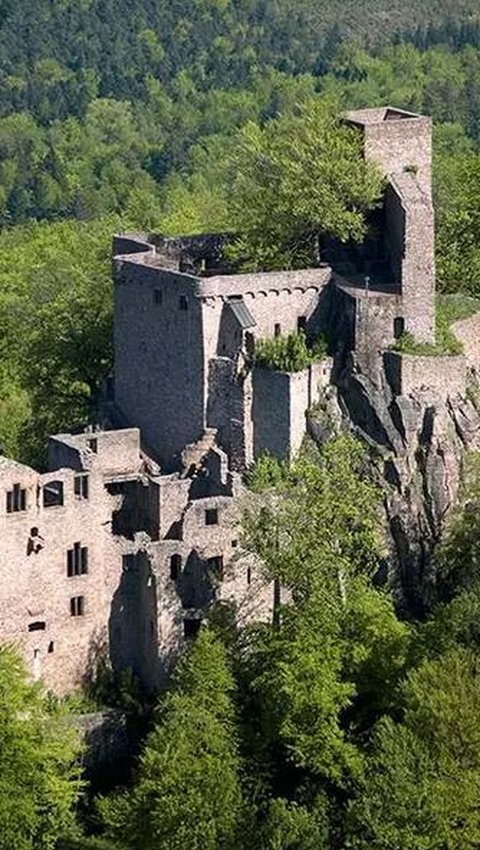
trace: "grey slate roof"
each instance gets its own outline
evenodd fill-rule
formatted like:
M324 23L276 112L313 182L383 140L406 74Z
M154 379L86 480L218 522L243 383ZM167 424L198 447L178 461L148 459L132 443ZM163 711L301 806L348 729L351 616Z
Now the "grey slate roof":
M256 326L256 322L242 298L239 299L229 299L228 304L242 328L245 329Z

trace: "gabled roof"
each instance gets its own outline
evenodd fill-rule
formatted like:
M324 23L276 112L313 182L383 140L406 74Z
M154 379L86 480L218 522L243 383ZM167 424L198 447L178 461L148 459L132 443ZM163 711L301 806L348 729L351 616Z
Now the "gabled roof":
M245 329L256 326L256 322L242 298L230 298L227 303L242 328Z

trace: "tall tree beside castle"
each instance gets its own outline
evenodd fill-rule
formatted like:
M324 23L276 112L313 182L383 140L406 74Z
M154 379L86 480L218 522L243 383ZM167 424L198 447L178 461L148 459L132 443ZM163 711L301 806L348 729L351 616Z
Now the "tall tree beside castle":
M58 839L72 830L75 823L75 808L82 785L77 759L79 752L77 736L71 721L42 691L38 685L31 684L20 660L11 648L0 647L0 850L55 850Z
M195 644L181 662L175 674L173 689L158 705L156 727L147 740L141 760L137 784L131 792L112 800L105 800L102 807L108 830L122 847L135 849L140 846L145 850L178 850L184 846L192 850L218 850L222 848L234 848L242 810L242 797L240 785L240 761L237 748L234 705L232 699L234 684L227 665L224 647L211 632L203 629Z

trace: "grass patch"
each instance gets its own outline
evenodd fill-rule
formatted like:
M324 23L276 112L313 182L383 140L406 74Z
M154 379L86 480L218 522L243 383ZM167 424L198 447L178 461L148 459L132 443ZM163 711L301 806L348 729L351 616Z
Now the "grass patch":
M255 344L254 364L268 369L286 372L296 372L301 371L326 356L328 348L327 340L321 336L316 339L312 346L308 346L306 336L303 330L286 335L281 335L268 339L260 340Z
M437 298L436 307L436 344L420 342L410 332L405 331L391 348L396 352L421 356L440 356L444 355L455 356L463 353L462 343L457 339L451 327L454 322L468 318L480 310L480 301L472 297L460 293L449 295L442 295Z
M478 299L462 293L453 293L451 294L445 294L437 296L436 306L437 312L437 323L439 314L442 318L442 321L446 322L450 325L457 321L466 319L480 311L480 299Z

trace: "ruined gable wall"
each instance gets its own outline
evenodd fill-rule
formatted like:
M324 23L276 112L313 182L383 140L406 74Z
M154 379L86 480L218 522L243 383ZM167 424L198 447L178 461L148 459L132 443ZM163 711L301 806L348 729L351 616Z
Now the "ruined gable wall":
M288 373L256 367L253 372L253 448L254 458L258 458L263 452L269 452L282 459L293 460L299 450L306 431L306 411L318 401L320 389L328 384L330 375L331 363L330 359L325 359L300 372Z
M41 476L31 470L24 475L15 470L2 469L0 475L0 618L0 641L15 643L22 652L27 668L34 677L41 675L48 687L61 694L77 687L89 665L92 653L104 640L110 600L105 578L104 560L109 538L110 500L103 487L101 476L91 473L89 484L89 500L79 499L74 495L74 472L64 469ZM88 574L68 578L67 573L67 551L77 541L88 548ZM9 514L5 513L5 493L15 482L28 487L27 511ZM44 507L40 492L37 500L37 490L50 480L61 480L64 485L64 506ZM85 616L72 617L70 613L70 599L75 596L85 596ZM43 539L41 551L28 553L32 527L37 529ZM34 621L46 622L45 630L29 632L27 627Z
M404 254L401 260L401 288L403 311L407 330L411 331L417 339L427 342L434 342L435 336L435 268L434 245L434 215L432 203L421 193L416 175L405 173L392 178L392 189L397 193L405 215L404 222Z

